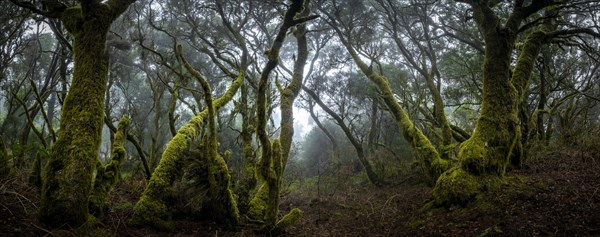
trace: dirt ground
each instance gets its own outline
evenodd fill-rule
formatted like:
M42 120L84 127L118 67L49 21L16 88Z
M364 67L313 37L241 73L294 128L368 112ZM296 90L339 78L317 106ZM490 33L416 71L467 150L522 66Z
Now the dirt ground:
M304 214L300 223L280 235L289 236L600 236L600 158L582 152L562 150L540 158L528 160L524 167L508 174L514 180L519 180L521 185L505 185L502 190L466 207L456 207L432 209L423 208L431 197L431 189L412 177L407 177L399 184L382 187L375 187L363 181L355 181L351 178L321 179L318 183L294 188L284 192L280 210L285 213L295 207L300 208ZM176 232L164 232L149 228L134 228L127 225L127 220L131 215L131 209L144 186L143 182L126 182L118 186L111 196L114 206L95 229L84 233L74 230L52 230L37 221L36 214L39 198L35 189L27 187L25 174L0 183L0 236L219 236L264 236L245 226L232 230L227 230L213 223L191 220L177 221Z

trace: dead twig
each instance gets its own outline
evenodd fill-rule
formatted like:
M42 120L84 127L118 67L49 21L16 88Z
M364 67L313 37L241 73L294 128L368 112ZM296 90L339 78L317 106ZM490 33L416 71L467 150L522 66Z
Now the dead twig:
M32 226L47 233L45 236L51 235L50 236L54 235L54 233L44 228L40 227L33 223L30 223Z

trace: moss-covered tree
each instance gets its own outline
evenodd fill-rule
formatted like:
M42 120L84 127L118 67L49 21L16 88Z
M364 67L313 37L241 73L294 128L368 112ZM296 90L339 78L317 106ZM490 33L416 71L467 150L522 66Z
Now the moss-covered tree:
M106 88L108 72L108 55L106 49L106 37L113 21L117 19L128 7L135 0L111 0L107 1L85 0L79 0L75 6L67 6L58 1L44 3L45 10L40 10L31 2L11 0L15 4L47 17L59 18L67 29L73 35L74 71L71 86L62 106L60 129L57 140L53 147L49 161L45 168L45 176L42 189L40 212L40 217L43 222L55 227L76 227L86 223L89 215L88 206L88 198L91 192L93 175L97 162L103 122L104 98Z
M179 45L177 49L177 54L184 66L200 84L203 90L203 98L206 105L208 124L208 132L207 136L204 140L203 146L204 150L201 158L205 159L208 170L207 170L209 190L208 194L209 196L210 210L217 220L225 222L232 226L237 224L239 220L239 215L236 202L230 187L230 176L227 164L221 155L218 154L218 148L216 124L216 117L211 88L206 79L197 71L192 67L182 55L182 47Z
M525 1L515 1L512 5L512 9L507 19L502 20L494 7L500 2L496 1L468 1L456 1L469 4L473 12L473 17L479 28L485 42L485 59L483 65L483 90L481 110L474 133L469 139L461 144L459 152L459 164L446 172L439 178L433 190L434 203L438 205L461 204L468 202L480 193L498 187L509 164L516 166L522 161L523 153L521 138L520 122L518 116L520 103L528 86L535 62L543 44L547 42L554 37L580 33L597 34L593 31L586 29L554 30L551 23L538 27L534 24L524 24L525 20L543 10L550 13L565 2L551 1L533 1L529 3ZM512 64L512 54L520 33L532 27L538 28L529 34L523 44L513 71ZM534 22L542 22L550 20L559 15L553 14L549 14Z
M438 54L440 54L434 45L436 41L433 37L431 30L433 22L429 18L429 6L425 4L421 5L420 4L398 5L397 3L389 1L377 1L382 8L386 22L386 28L391 36L400 53L409 65L419 73L425 81L427 87L433 102L433 119L440 130L441 139L440 150L442 158L448 158L450 155L448 151L452 143L452 129L444 111L445 107L441 91L441 77L438 67ZM407 11L413 13L412 15L406 14L401 14ZM405 35L409 37L402 37Z
M436 149L431 142L415 124L410 119L407 113L395 98L390 86L388 79L376 71L363 60L355 48L352 40L343 29L347 29L347 26L342 26L338 15L323 11L328 17L328 24L333 28L341 42L347 50L357 66L364 75L378 88L380 97L394 118L405 139L410 142L418 155L421 159L424 172L432 184L436 181L440 174L447 170L452 165L450 161L442 159L440 154Z
M261 147L261 156L257 166L257 176L264 182L249 204L248 218L252 221L262 223L262 228L269 231L284 228L292 224L299 219L300 210L294 209L278 222L280 186L292 141L293 133L293 103L301 89L304 69L308 55L306 36L307 29L303 23L317 16L309 16L310 8L310 0L292 0L284 16L282 24L270 48L265 53L268 59L267 63L262 70L257 93L257 134ZM270 74L278 65L280 52L288 32L292 27L296 27L295 35L298 43L298 57L295 62L292 80L288 86L284 88L278 87L282 95L281 109L282 117L281 125L282 129L280 139L271 140L266 129L267 121L267 94Z
M208 109L205 109L178 130L176 135L171 139L162 155L160 162L152 174L149 182L139 200L134 207L134 213L131 222L135 225L142 225L146 224L161 228L169 229L173 227L171 221L172 213L170 210L169 200L172 196L172 186L175 181L181 178L186 164L184 159L184 155L202 132L209 119L215 119L215 117L210 118ZM230 102L244 81L247 66L246 61L247 54L244 53L240 70L232 83L225 93L219 98L212 100L212 110L217 111L229 102ZM226 164L213 153L216 156L211 160L214 165L212 174L220 174L225 175L226 168ZM233 208L229 205L233 203L225 193L221 193L229 203L225 206ZM227 213L232 218L225 218L225 219L237 218L235 213ZM230 184L214 183L214 185L228 185ZM228 180L227 176L221 178ZM226 194L230 195L228 189Z

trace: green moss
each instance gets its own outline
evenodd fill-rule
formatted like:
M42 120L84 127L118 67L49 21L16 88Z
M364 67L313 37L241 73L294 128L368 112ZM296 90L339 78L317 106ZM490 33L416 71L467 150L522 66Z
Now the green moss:
M459 152L460 162L461 167L466 170L475 174L479 174L484 173L487 168L489 162L486 156L488 151L486 148L486 144L479 138L474 136L461 144Z
M283 230L294 225L298 223L302 216L302 212L299 208L294 208L287 214L280 219L276 224L275 229L278 230Z
M213 150L213 157L209 158L208 181L210 186L210 190L209 194L211 197L210 207L214 215L214 219L226 223L231 226L237 225L239 218L239 213L237 208L237 204L233 195L233 193L230 187L230 175L226 164L222 158Z
M119 179L121 171L121 166L126 156L126 152L124 146L130 121L128 116L124 115L118 123L118 128L114 140L112 150L111 159L104 167L99 161L97 167L97 172L92 192L89 199L89 209L91 214L98 217L103 215L106 210L108 210L108 205L105 200L107 196Z
M457 204L464 205L475 198L475 196L482 190L482 185L478 177L468 173L459 167L453 167L440 176L432 192L434 199L434 204L438 206Z
M246 214L247 220L248 218L251 222L258 223L264 223L267 206L266 200L268 199L269 187L264 183L258 190L249 203L249 208Z
M66 28L69 32L74 33L78 31L81 27L81 26L83 19L82 13L80 5L75 5L75 6L67 8L63 13L61 19Z
M374 83L380 91L380 95L386 106L390 111L394 117L399 127L404 138L411 143L417 154L422 160L424 172L428 178L430 183L434 184L439 175L447 168L452 166L449 164L443 164L447 162L440 161L436 161L442 158L429 139L424 135L420 129L415 126L406 112L395 98L387 78L371 70L367 64L362 60L356 51L349 42L343 40L343 43L354 60L357 65L370 81ZM437 162L436 166L432 166L433 162Z
M459 166L455 166L441 175L432 191L432 195L434 200L432 204L435 206L449 206L456 205L465 206L474 201L475 201L476 205L481 205L481 208L485 209L485 203L479 201L483 198L494 197L501 195L501 187L514 183L512 179L507 180L493 174L481 175L475 175L463 169Z
M74 36L73 45L74 69L72 83L63 104L61 112L61 123L57 141L54 145L45 170L46 177L43 182L40 209L40 215L41 221L53 227L78 227L87 222L88 215L88 200L92 187L93 175L95 171L104 120L104 98L107 86L108 66L108 58L106 52L106 36L111 24L132 2L126 1L121 3L119 8L111 9L104 4L94 4L85 8L73 7L66 9L61 18L66 27Z
M166 204L160 199L152 199L147 196L143 196L136 204L133 209L135 214L129 222L132 226L138 226L149 225L155 228L163 230L174 230L174 225L171 219L170 213Z
M199 114L193 117L189 122L179 129L177 133L168 144L162 156L159 164L153 173L151 178L139 201L135 205L131 223L137 225L141 225L148 224L160 228L172 228L171 216L167 198L172 195L171 188L174 182L182 176L182 171L185 166L184 158L184 153L188 150L193 141L198 137L206 123L207 119L212 119L208 115L209 111L206 109ZM245 73L242 70L224 95L213 101L213 106L215 111L219 109L231 100L243 82ZM229 183L223 184L227 189L227 200L232 200L225 204L231 208L236 204L229 188ZM222 165L224 162L212 168L212 174L217 175L222 174ZM238 215L236 211L232 216ZM214 160L218 160L215 155ZM217 180L214 176L212 180ZM219 198L215 202L221 201Z
M245 154L251 154L249 155L245 155L245 164L244 169L241 180L237 184L235 188L235 192L238 197L238 209L242 215L248 211L250 199L250 194L255 188L257 184L257 179L255 173L255 166L254 162L253 150L249 150L249 153L247 153L246 148L247 145L243 145L245 146L244 151Z
M524 43L523 48L516 63L515 69L512 75L511 81L517 90L519 100L523 99L525 92L529 83L529 80L533 71L537 56L538 56L547 38L547 34L543 30L539 30L533 32L529 34Z

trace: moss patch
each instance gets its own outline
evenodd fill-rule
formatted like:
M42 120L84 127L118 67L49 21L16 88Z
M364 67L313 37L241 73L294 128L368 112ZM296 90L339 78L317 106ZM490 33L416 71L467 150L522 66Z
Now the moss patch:
M302 212L299 208L294 208L287 214L280 219L276 224L275 229L278 230L284 230L289 227L290 227L298 223L302 216Z
M447 171L440 176L432 192L434 199L434 205L441 206L451 204L457 204L464 205L475 198L475 196L482 190L482 185L478 177L468 173L459 167L454 167Z

